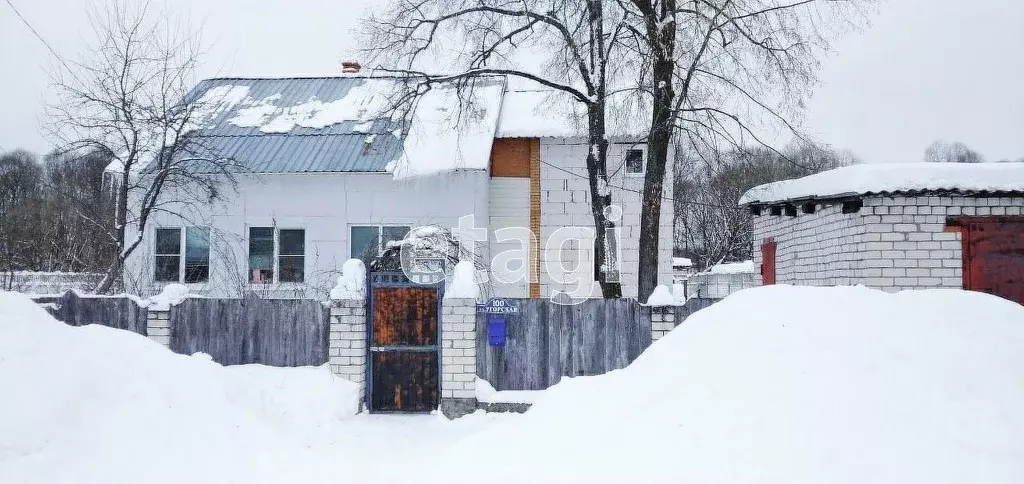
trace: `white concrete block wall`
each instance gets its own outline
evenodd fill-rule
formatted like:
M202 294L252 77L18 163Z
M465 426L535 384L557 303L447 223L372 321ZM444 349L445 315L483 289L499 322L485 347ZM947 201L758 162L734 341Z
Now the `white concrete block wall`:
M365 301L361 299L332 300L329 332L328 359L332 372L337 375L359 385L360 405L365 402L367 353L366 340L366 308Z
M557 229L568 226L595 227L590 204L589 179L585 162L590 147L584 139L542 138L541 143L541 247ZM644 149L646 162L646 146L623 140L612 140L608 150L610 185L624 188L611 188L612 200L624 210L619 225L621 229L622 284L624 297L637 297L641 202L644 176L626 175L624 163L626 151L630 149ZM671 259L672 255L673 209L670 200L665 200L662 206L659 243L659 284L671 285L672 281ZM593 268L593 247L581 247L574 250L563 251L565 260L579 261ZM549 297L554 289L570 291L574 288L558 284L549 276L542 262L540 278L542 297ZM667 170L664 197L672 197L671 170ZM599 288L595 288L595 296L600 296Z
M147 334L150 339L166 347L169 347L171 331L169 318L170 314L169 311L148 311L147 316Z
M662 308L654 307L651 311L651 320L652 342L656 341L662 338L675 328L676 324L674 311Z
M443 407L445 400L460 401L475 408L476 402L475 390L476 370L476 299L445 298L442 303L441 326L441 395Z
M760 216L754 217L754 258L756 263L761 264L761 244L766 237L773 237L777 243L776 262L776 282L782 284L811 285L848 285L860 283L860 262L858 254L859 244L864 233L864 224L860 214L842 214L841 204L818 204L815 214L805 214L798 208L795 218L784 214L774 217L766 207Z
M760 243L766 237L774 237L778 245L776 261L777 283L815 285L863 284L871 287L893 291L928 288L962 288L962 244L960 232L946 230L947 220L952 217L975 216L1021 215L1024 211L1024 198L951 196L885 197L863 197L864 207L856 214L842 215L840 203L831 204L812 215L798 212L796 217L772 216L767 208L754 220L755 260L760 263Z

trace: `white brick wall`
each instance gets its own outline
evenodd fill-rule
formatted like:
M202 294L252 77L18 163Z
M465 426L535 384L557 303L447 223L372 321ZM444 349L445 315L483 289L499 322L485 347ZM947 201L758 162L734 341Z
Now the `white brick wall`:
M799 208L797 217L772 216L767 208L763 210L762 215L754 218L754 251L756 264L761 262L761 242L768 237L774 237L777 244L776 263L776 282L782 284L813 285L847 285L859 283L860 263L856 248L862 239L864 228L860 214L841 214L841 204L819 205L815 214L804 214Z
M541 143L541 248L555 230L568 226L595 227L590 204L589 180L585 162L590 146L582 139L542 138ZM625 175L625 152L630 149L643 149L646 153L646 145L614 139L609 145L608 158L610 185L623 188L611 188L612 200L624 210L620 221L622 266L621 278L624 297L636 297L638 285L638 257L640 230L641 197L644 181L643 176ZM671 200L664 200L662 205L659 244L659 284L671 285L672 281L671 259L672 255L673 209ZM554 289L571 291L573 287L564 287L551 280L542 262L540 280L542 297L549 297ZM577 260L576 254L581 254L582 263L593 267L593 247L582 247L576 250L562 252L564 258L573 261ZM671 166L669 167L664 186L664 197L672 198ZM595 288L595 297L600 295L599 288Z
M441 399L470 399L475 401L476 357L476 299L445 298L442 305L441 326Z
M776 279L777 283L813 285L835 285L860 284L891 291L939 287L962 288L962 244L959 232L945 232L947 218L961 216L1020 215L1024 206L1024 198L972 197L957 196L889 197L864 197L864 206L858 213L846 215L840 214L841 204L831 203L814 214L799 213L796 217L772 216L766 208L761 216L755 217L754 234L756 262L760 263L760 242L767 237L774 237L778 245Z
M341 377L358 384L360 389L360 402L365 402L367 353L366 342L366 310L365 301L360 299L332 301L328 350L329 363L333 373Z
M169 318L170 314L169 311L148 311L147 316L147 334L150 339L166 347L170 346L170 331L171 331Z
M651 311L651 319L652 343L662 338L675 328L676 325L674 312L657 307L653 307Z

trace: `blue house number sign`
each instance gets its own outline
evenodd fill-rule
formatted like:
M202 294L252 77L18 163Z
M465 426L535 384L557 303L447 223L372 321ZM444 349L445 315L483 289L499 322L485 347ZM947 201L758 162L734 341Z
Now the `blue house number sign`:
M518 308L505 299L495 298L489 300L486 304L478 306L478 311L488 315L488 341L490 346L499 347L504 347L506 344L506 320L505 315L514 314L518 313Z

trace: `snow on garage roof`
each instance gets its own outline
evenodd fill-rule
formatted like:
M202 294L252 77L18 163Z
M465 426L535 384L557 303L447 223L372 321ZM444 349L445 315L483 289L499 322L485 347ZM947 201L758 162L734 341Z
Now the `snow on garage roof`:
M828 199L879 193L914 192L930 192L993 193L1024 192L1024 163L990 163L968 164L938 163L901 163L897 164L861 164L839 168L801 178L781 181L758 186L746 192L740 199L740 204L767 203L808 199Z

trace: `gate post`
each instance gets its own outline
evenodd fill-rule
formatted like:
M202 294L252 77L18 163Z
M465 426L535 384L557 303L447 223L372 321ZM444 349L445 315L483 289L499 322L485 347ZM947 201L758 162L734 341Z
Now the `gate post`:
M477 407L475 388L476 372L476 298L443 298L441 320L441 399L441 413L450 418L456 418L474 412Z
M365 401L366 381L366 313L365 299L333 299L330 311L330 320L328 353L330 366L333 373L354 383L359 386L359 404L361 409Z

